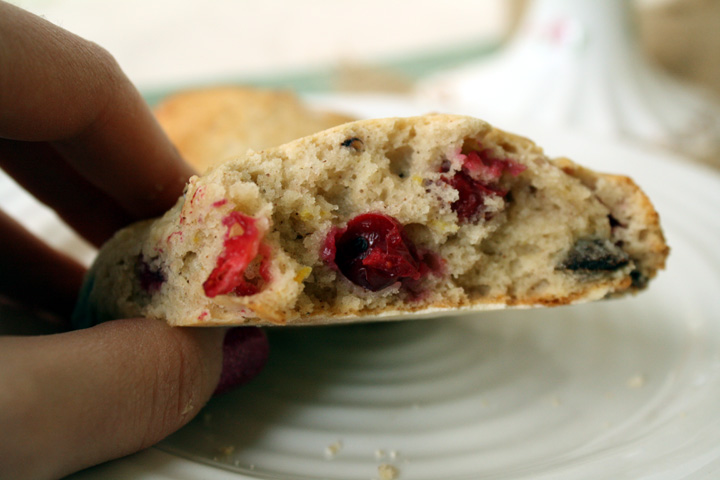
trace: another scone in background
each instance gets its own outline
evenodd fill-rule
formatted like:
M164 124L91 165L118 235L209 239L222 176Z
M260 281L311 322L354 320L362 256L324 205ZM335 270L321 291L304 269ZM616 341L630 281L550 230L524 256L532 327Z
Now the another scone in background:
M307 105L290 91L264 89L236 86L223 86L184 91L165 98L155 109L156 117L183 157L200 173L217 163L245 153L248 149L259 150L275 146L354 120L353 118L343 114L316 110Z

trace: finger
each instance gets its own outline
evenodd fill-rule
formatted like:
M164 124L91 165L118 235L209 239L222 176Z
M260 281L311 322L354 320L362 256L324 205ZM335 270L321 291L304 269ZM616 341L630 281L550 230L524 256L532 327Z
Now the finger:
M182 193L189 177L195 173L182 159L160 128L137 91L128 83L126 93L121 89L113 92L108 108L78 136L53 143L58 151L85 177L116 201L132 218L137 220L160 215L173 206Z
M142 319L111 321L90 329L48 336L0 338L0 382L3 386L0 392L0 475L4 478L56 478L97 463L129 454L154 444L189 421L208 400L220 377L222 330L173 328L161 322Z
M61 158L50 145L45 143L10 141L0 139L0 167L36 198L53 209L73 229L96 246L100 246L116 231L129 223L132 219L117 203L80 175Z
M5 3L0 3L0 95L0 137L30 141L53 141L57 149L78 172L111 197L133 218L143 218L160 214L169 208L182 192L186 180L194 172L182 160L155 120L147 105L110 55L98 46L69 33L38 17Z
M0 273L0 293L28 306L34 306L57 315L66 320L70 317L85 270L83 266L68 256L52 248L40 240L0 210Z

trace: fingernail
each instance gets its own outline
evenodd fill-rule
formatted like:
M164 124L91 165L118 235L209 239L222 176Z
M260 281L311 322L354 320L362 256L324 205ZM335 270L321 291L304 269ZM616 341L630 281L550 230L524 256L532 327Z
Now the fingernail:
M223 344L223 365L220 380L213 395L219 395L227 392L247 382L260 373L266 363L269 353L269 345L264 331L256 327L236 327L227 331Z

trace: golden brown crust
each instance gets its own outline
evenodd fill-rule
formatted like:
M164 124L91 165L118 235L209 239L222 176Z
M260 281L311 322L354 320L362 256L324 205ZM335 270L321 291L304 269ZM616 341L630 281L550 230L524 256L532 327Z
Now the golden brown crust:
M626 176L594 172L577 164L566 158L559 158L552 161L567 174L577 178L593 191L604 204L610 208L612 215L621 224L618 233L621 237L629 237L643 245L642 251L628 252L642 267L641 275L643 283L654 277L658 271L664 268L670 249L666 242L660 223L660 217L648 197L632 179ZM631 224L643 226L639 231L623 231L623 225ZM634 285L633 288L638 289L643 285Z
M503 295L490 298L480 295L471 295L459 301L437 301L430 304L425 303L421 304L406 303L400 306L366 309L351 315L331 306L316 307L312 315L308 315L292 321L292 326L301 326L322 325L354 322L361 318L390 320L394 319L401 320L405 316L418 313L431 316L454 312L462 312L466 313L511 308L554 307L570 305L580 302L586 302L593 297L593 292L604 292L609 290L619 292L627 291L632 288L632 279L627 276L620 279L589 283L586 288L564 296L528 296L521 298L514 298L507 295ZM262 318L266 321L253 321L252 325L269 326L280 326L288 324L286 320L275 312L263 312ZM202 322L191 321L187 323L177 323L177 325L204 326L222 326L228 323L210 320ZM603 298L601 294L597 299Z

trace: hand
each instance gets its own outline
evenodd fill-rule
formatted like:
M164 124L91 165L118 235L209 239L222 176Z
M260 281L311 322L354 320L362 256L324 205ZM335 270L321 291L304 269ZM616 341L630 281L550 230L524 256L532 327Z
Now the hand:
M267 354L267 342L260 329L232 329L223 342L225 330L172 328L161 322L126 318L84 330L39 336L0 336L0 478L55 478L112 458L123 456L156 443L191 419L215 391L246 380L260 370ZM191 171L161 131L144 101L109 54L98 47L14 6L0 3L0 166L85 238L99 246L115 231L131 221L161 214L176 202ZM85 269L70 257L54 250L0 211L0 297L66 318L70 315Z

